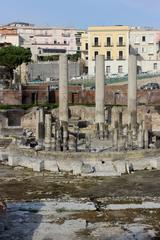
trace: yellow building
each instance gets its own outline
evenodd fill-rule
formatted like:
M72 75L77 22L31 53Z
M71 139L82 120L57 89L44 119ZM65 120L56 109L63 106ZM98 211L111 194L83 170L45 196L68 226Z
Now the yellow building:
M129 32L130 28L127 26L96 26L94 27L89 27L88 30L88 61L89 75L94 75L95 73L95 61L96 55L101 54L105 55L105 63L106 75L115 74L127 74L128 70L128 64L129 42Z

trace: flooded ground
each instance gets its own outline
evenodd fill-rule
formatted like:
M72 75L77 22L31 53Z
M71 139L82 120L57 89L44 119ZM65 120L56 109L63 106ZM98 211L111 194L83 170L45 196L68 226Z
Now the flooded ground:
M7 202L7 207L6 226L5 230L0 232L0 240L73 240L77 239L82 240L133 239L160 239L160 171L148 171L136 172L130 175L124 175L120 177L104 177L92 178L88 177L74 176L67 174L53 174L48 172L36 173L26 169L17 167L12 168L2 165L0 167L0 194ZM3 221L1 215L0 221Z

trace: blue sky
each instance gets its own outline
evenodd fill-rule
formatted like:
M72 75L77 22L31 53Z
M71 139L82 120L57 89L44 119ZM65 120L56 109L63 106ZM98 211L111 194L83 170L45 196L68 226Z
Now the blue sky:
M38 24L36 25L53 26L60 26L71 27L86 28L93 25L118 25L116 24L128 25L149 26L160 27L160 16L159 12L160 6L160 0L5 0L1 1L0 8L0 24L5 24L9 22L18 21L23 21Z

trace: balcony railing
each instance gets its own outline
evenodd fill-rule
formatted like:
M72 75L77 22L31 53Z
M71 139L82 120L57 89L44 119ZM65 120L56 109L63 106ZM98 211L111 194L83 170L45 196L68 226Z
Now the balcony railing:
M126 58L124 57L118 57L117 60L122 61L126 60Z
M113 61L113 58L107 58L106 56L105 61Z
M106 44L103 46L108 47L113 47L113 44Z
M92 47L101 47L101 44L93 44Z
M124 43L119 43L118 42L117 47L125 47L127 45Z

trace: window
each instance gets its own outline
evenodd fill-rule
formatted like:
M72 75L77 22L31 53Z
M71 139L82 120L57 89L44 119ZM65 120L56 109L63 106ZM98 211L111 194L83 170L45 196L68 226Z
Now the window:
M98 46L99 45L99 41L98 37L95 37L94 40L94 46Z
M156 70L157 70L158 66L157 67L157 63L154 63L153 65L153 69Z
M107 51L107 55L106 59L109 60L111 60L111 52L109 51Z
M77 47L77 50L80 51L80 47Z
M64 44L67 44L66 40L64 40Z
M54 40L54 44L57 44L57 40Z
M123 37L119 37L119 46L123 46Z
M94 59L96 59L97 54L98 56L98 51L95 51L94 54Z
M118 73L123 73L123 66L119 65L121 66L118 66Z
M111 46L111 38L109 37L107 37L107 46Z
M123 51L119 51L119 60L123 60Z
M88 43L86 43L85 46L85 50L88 50Z
M88 60L88 56L86 56L85 59Z
M144 36L142 36L142 42L145 42L146 41L146 37Z
M106 66L106 74L109 74L111 71L111 67L110 66Z

